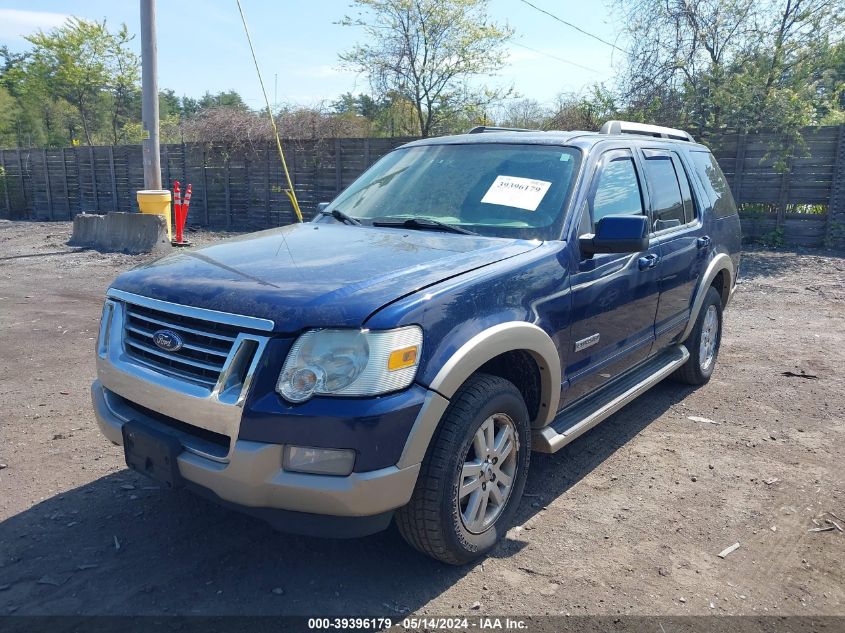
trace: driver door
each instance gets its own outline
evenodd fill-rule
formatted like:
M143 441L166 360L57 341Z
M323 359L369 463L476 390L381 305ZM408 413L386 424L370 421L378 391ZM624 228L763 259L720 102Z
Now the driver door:
M634 253L581 255L577 243L573 244L574 253L571 278L572 312L571 344L564 376L570 381L565 405L593 391L650 355L655 338L654 325L659 296L660 264L659 244L652 240L647 251ZM648 215L641 172L630 149L613 149L603 154L593 175L587 201L583 210L578 235L593 233L596 221L607 215L632 214Z

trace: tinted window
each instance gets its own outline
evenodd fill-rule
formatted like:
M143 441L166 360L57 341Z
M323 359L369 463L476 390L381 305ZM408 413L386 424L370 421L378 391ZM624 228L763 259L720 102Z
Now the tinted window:
M643 207L639 183L632 158L620 157L606 164L602 169L591 204L593 222L595 223L606 215L643 215Z
M682 225L686 222L684 205L677 175L671 157L665 154L646 156L645 167L646 177L648 181L654 215L654 230L658 231Z
M331 203L327 210L338 209L365 222L379 219L404 220L410 218L426 218L466 228L481 235L535 239L559 239L563 221L563 211L580 164L580 152L572 148L536 145L493 143L447 144L417 146L393 151L378 162Z
M722 171L711 153L700 151L693 151L688 154L701 178L704 187L714 206L714 216L723 217L737 213L736 206L733 198Z
M679 182L683 201L685 220L686 224L692 222L696 216L696 212L690 185L685 167L677 155L673 155L672 159Z

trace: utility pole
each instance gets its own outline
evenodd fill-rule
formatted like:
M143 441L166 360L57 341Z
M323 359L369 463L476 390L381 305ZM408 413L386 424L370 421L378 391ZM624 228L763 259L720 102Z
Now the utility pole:
M143 147L144 184L146 190L162 190L160 154L159 114L157 71L156 10L155 0L140 0L142 64L142 123L144 132Z

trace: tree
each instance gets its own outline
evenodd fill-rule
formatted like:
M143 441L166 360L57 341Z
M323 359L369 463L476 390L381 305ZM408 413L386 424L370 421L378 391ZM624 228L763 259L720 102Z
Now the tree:
M107 59L107 69L109 80L109 89L111 93L111 125L113 144L127 141L122 131L128 122L141 117L141 93L139 88L140 76L140 60L128 47L128 43L133 39L124 23L120 30L109 37L109 53Z
M109 84L108 56L110 55L112 42L104 22L91 22L77 18L70 18L66 24L47 33L41 32L26 38L33 46L28 72L44 81L51 89L54 95L67 101L76 109L82 126L87 144L93 145L93 131L99 124L103 112L101 96Z
M557 96L554 111L545 124L545 129L572 130L597 130L608 120L615 118L617 109L613 95L602 85L598 84L592 86L588 91L580 94L564 93Z
M617 0L617 6L624 14L630 54L620 87L620 96L631 117L682 127L690 127L701 135L727 128L746 130L774 128L796 137L799 127L837 118L842 61L836 54L843 41L845 4L840 0L638 0Z
M199 111L215 108L233 109L244 112L249 111L249 107L245 103L239 93L233 90L223 91L213 95L207 91L198 101L198 107Z
M510 94L510 90L472 87L470 81L496 72L504 63L504 45L512 35L511 28L493 23L487 15L488 0L353 0L361 12L356 18L346 17L341 24L363 27L367 41L340 55L341 63L346 67L367 75L375 93L381 98L393 92L414 105L420 135L429 136L445 121L457 112L481 108Z
M549 115L548 111L537 100L526 98L522 98L510 102L503 106L501 115L498 120L502 126L520 128L539 129L543 127Z

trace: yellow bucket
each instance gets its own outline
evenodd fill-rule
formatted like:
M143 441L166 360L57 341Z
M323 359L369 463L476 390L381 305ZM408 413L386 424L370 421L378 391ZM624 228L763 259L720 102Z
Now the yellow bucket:
M148 214L156 214L164 217L167 224L168 237L172 242L171 215L171 192L168 190L142 190L136 192L137 200L141 213Z

